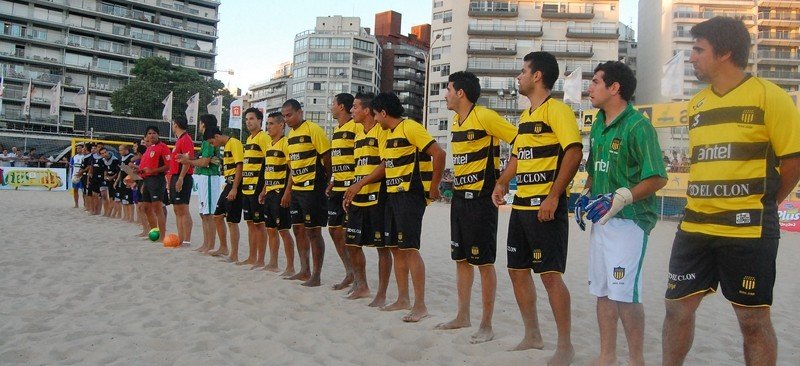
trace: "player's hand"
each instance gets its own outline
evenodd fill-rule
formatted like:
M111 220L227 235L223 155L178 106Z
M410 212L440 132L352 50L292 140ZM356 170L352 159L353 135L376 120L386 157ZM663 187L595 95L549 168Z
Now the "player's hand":
M590 191L588 188L583 190L581 194L576 201L573 210L574 214L574 218L581 230L585 231L586 227L584 220L584 215L586 211L586 208L590 200L589 193L590 195Z
M505 197L508 192L508 186L500 184L496 184L493 191L492 196L492 201L496 207L506 204Z
M434 186L435 185L431 185L429 192L429 199L433 201L440 200L441 196L438 185Z
M290 190L286 190L283 195L280 203L281 207L287 208L290 206L291 200L291 192Z
M342 205L345 210L346 212L350 204L355 197L360 191L361 187L358 183L354 183L356 184L352 185L344 192L343 197Z
M627 205L633 202L632 192L627 188L623 187L618 189L614 193L610 193L599 196L587 204L587 218L591 219L593 223L599 223L602 225L612 218Z
M236 190L231 189L231 190L226 197L227 200L230 201L234 201L236 197Z
M551 197L549 196L540 204L538 212L538 220L541 222L551 221L554 219L554 215L558 205L558 197Z
M325 195L329 197L331 195L333 186L334 186L334 182L332 180L327 186L325 191Z
M143 167L145 168L141 168L140 171L146 175L149 175L151 172L151 168L147 167Z
M176 190L178 193L181 192L183 183L183 177L178 177L176 181Z
M266 192L267 191L261 191L258 197L258 202L263 205L265 200Z

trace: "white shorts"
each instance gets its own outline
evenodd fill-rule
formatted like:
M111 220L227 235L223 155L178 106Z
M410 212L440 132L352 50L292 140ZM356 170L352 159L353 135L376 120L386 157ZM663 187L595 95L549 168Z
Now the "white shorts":
M223 180L221 176L214 176L196 175L197 179L195 181L198 187L198 191L199 213L202 215L212 215L217 205L217 201L220 195L222 188Z
M598 297L607 297L611 300L628 303L641 303L643 275L642 266L646 249L648 236L634 221L626 219L612 218L605 225L593 224L590 237L589 264L589 292Z

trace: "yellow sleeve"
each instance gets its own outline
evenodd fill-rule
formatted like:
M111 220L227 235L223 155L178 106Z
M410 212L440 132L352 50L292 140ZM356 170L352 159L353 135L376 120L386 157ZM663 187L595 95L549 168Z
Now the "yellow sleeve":
M508 143L512 143L517 136L518 129L495 111L487 108L485 114L479 120L483 128L492 136L499 138Z
M556 108L552 108L549 113L548 120L552 122L551 126L559 142L563 149L576 144L582 146L582 142L576 119L573 111L566 104L561 104Z
M322 155L323 154L329 151L331 147L329 139L325 136L324 131L320 126L315 124L311 126L310 131L312 142L318 154Z
M262 136L261 134L262 138L258 142L264 155L265 156L270 147L271 143L271 138L268 134L264 133Z
M425 150L430 144L434 142L433 138L421 124L415 121L411 120L407 120L404 124L404 131L409 142L416 147L421 151Z
M234 164L241 163L243 163L244 159L244 148L240 140L234 140L234 143L232 147L232 156Z
M775 89L768 89L769 93L766 95L765 108L765 123L769 137L770 142L778 158L792 157L796 157L800 156L800 114L792 99L785 91Z

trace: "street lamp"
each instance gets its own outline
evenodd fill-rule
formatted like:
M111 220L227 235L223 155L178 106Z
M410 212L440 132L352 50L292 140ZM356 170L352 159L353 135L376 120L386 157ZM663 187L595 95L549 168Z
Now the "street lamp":
M441 38L441 32L435 36L434 40L430 43L429 49L425 57L426 64L425 65L426 69L423 102L423 119L422 124L427 128L428 124L429 98L430 70L430 58L431 52L436 41Z

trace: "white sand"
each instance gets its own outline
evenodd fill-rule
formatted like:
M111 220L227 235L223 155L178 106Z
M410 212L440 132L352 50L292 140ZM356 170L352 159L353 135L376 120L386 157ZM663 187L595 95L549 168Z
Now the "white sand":
M451 319L456 310L454 266L449 257L449 206L438 203L427 209L422 253L427 267L428 308L432 316L415 325L401 322L402 312L382 312L366 306L369 300L347 301L329 287L343 276L342 266L326 232L327 248L322 287L310 289L263 271L252 271L183 249L167 249L134 237L139 228L124 223L86 215L83 210L72 209L71 197L65 193L0 191L0 364L111 364L206 365L229 364L341 364L382 365L410 363L428 365L543 365L554 350L555 326L541 282L537 278L538 306L545 346L543 351L506 352L521 339L523 329L505 266L505 243L509 211L501 211L498 240L498 288L494 323L496 340L473 346L467 341L481 319L477 275L472 304L473 328L446 332L431 330L437 323ZM780 365L796 365L800 359L800 298L799 235L786 233L781 242L773 317L780 343L779 360ZM697 332L687 365L717 365L742 364L741 339L732 309L720 294L707 298L698 312ZM582 365L599 351L594 300L586 291L587 235L572 224L568 270L565 278L573 299L573 339L577 352L575 364ZM652 364L660 363L665 272L676 223L661 221L651 236L645 265L646 359ZM373 292L376 287L376 254L367 249L368 274ZM194 216L194 248L202 241L199 218ZM620 364L628 354L620 326L619 348ZM242 223L241 257L246 256L246 228ZM396 295L393 276L389 299ZM172 219L167 229L175 230Z

